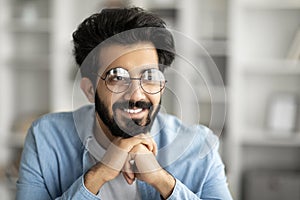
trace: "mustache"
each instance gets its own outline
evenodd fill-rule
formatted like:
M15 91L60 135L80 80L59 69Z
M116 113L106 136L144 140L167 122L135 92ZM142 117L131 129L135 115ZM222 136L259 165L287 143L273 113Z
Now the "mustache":
M121 101L123 102L118 102L114 103L112 108L114 109L112 110L118 109L116 108L123 109L132 109L136 107L137 108L147 109L151 109L153 105L151 102L141 101Z

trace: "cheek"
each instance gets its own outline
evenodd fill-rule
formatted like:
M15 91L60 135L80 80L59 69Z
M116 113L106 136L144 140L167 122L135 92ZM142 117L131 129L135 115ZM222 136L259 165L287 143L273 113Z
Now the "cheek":
M155 94L148 97L149 99L152 103L152 104L156 106L159 105L159 104L161 100L161 94L159 93L157 94Z
M112 105L116 102L120 101L122 98L122 94L111 93L111 92L107 95L107 99L109 100L110 105Z
M97 90L98 95L100 100L104 105L104 106L108 108L109 114L112 114L111 108L112 106L111 94L107 92L102 88L98 87Z
M105 106L107 106L108 110L110 115L113 115L113 111L112 108L114 104L115 103L121 100L119 99L122 99L122 96L119 94L117 94L109 92L103 92L99 94L101 100L104 102Z

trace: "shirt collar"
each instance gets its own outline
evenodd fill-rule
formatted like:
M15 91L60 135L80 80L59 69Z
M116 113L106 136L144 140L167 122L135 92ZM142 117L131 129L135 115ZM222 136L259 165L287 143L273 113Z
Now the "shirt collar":
M95 109L94 105L89 105L81 108L77 110L73 113L74 123L79 137L86 150L97 160L101 160L102 157L105 152L104 148L99 144L95 138L94 133L99 133L100 129L99 130L95 124Z

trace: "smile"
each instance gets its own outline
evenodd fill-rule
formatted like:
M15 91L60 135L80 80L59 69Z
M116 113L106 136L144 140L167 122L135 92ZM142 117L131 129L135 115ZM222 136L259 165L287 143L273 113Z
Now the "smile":
M131 114L136 114L141 112L144 110L142 108L139 108L135 109L123 109L123 111Z

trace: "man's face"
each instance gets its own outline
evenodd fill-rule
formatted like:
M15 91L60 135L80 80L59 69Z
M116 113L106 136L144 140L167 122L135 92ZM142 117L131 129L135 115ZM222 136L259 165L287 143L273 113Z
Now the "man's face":
M119 93L115 93L108 89L105 80L99 79L96 92L95 101L96 110L103 124L108 128L112 135L126 138L134 136L141 133L145 133L149 132L155 117L160 107L161 97L162 91L155 94L149 94L142 89L140 85L140 80L132 80L130 86L124 91ZM121 68L128 72L131 78L140 78L143 72L154 68L158 70L158 58L156 50L152 44L148 43L140 43L128 46L118 45L111 45L102 49L100 54L101 66L106 66L99 71L102 78L105 78L107 73L112 69Z

